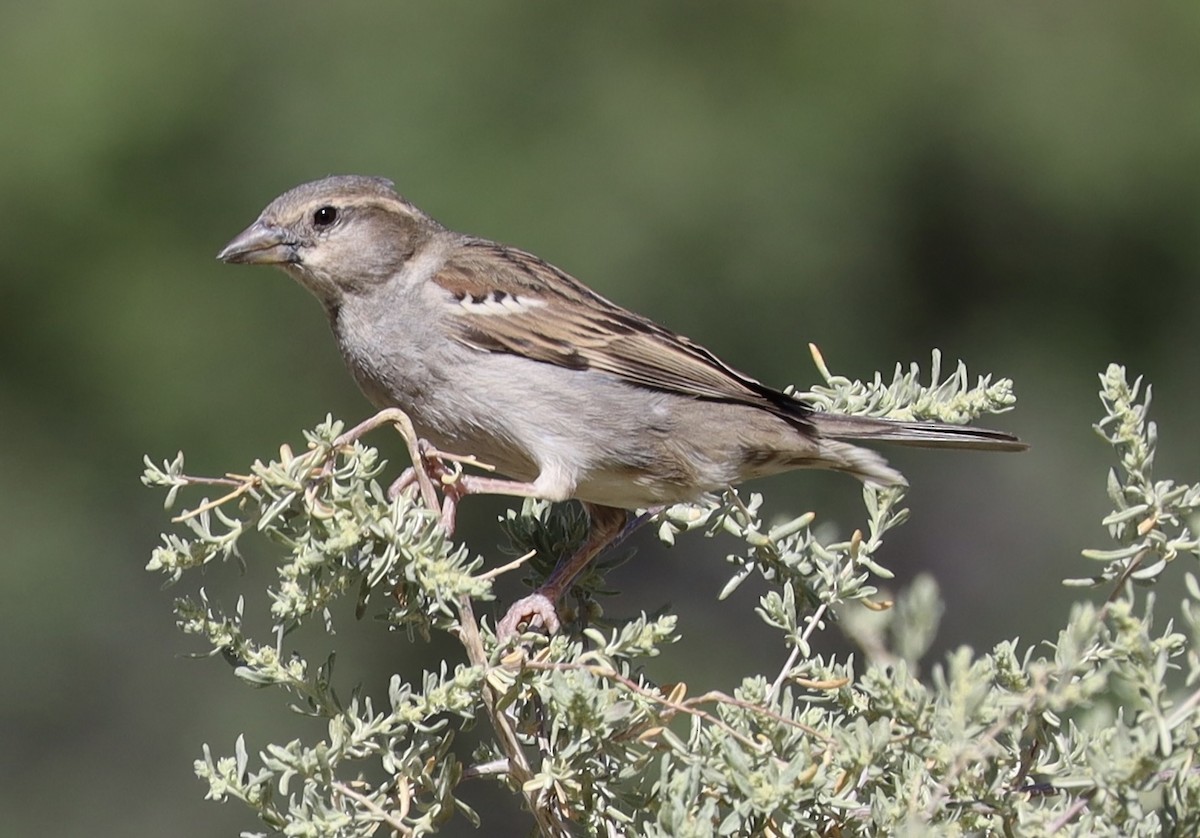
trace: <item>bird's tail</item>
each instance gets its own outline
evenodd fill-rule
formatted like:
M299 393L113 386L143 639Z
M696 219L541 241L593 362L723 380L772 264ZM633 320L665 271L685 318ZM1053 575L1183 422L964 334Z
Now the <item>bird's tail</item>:
M836 439L868 441L928 448L953 448L1001 451L1019 451L1027 449L1028 445L1009 433L983 428L927 422L901 421L817 412L808 415L807 419L813 424L820 436Z
M887 464L885 459L874 452L843 441L884 443L917 447L1003 451L1022 451L1029 446L1011 434L990 429L928 422L911 422L816 412L805 417L815 429L829 467L848 472L867 482L885 486L907 484L902 475Z
M1028 446L1010 433L966 425L944 425L935 421L900 421L893 419L873 419L869 417L856 417L835 413L810 413L807 418L816 428L818 435L838 439L851 439L855 441L884 442L894 445L912 445L917 448L969 448L980 451L1024 451Z

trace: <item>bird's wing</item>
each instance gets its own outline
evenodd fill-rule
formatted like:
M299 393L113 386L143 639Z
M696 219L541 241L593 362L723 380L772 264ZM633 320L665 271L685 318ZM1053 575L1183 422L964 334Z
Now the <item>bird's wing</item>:
M704 347L599 296L572 277L531 254L486 241L472 239L461 246L432 279L453 311L448 320L451 336L465 345L491 352L504 352L571 369L603 371L641 386L701 399L741 403L762 408L794 421L803 421L810 410L799 402L731 368Z

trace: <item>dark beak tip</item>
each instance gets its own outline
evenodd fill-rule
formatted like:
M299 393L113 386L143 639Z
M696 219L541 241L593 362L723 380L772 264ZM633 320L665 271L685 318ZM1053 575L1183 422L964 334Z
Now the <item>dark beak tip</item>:
M252 256L253 251L248 251L227 244L216 256L217 260L226 264L239 264L248 261L248 256Z
M217 255L218 260L227 264L284 264L296 261L293 245L281 230L257 222L230 241Z

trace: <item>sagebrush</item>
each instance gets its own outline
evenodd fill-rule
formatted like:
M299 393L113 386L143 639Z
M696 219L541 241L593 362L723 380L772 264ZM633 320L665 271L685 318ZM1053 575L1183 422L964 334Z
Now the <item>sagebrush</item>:
M595 605L605 568L583 575L572 594L563 632L551 638L530 634L518 645L499 646L490 622L476 618L474 604L491 599L494 578L520 568L536 584L555 559L583 537L586 524L577 506L527 502L501 523L521 558L472 555L439 527L438 516L409 492L389 501L378 451L360 442L339 446L340 423L329 419L307 435L308 450L253 464L246 475L209 479L187 476L182 455L158 467L148 459L144 482L166 489L168 508L181 492L210 486L218 497L196 499L154 553L148 568L176 581L212 561L237 558L243 538L271 544L279 576L269 592L271 631L252 637L244 629L244 604L211 602L202 586L175 601L179 627L234 663L233 674L246 684L280 690L281 706L327 720L327 735L317 741L257 742L254 730L234 734L233 755L217 756L206 745L195 767L213 799L244 801L275 834L317 836L424 835L457 817L481 820L458 796L463 783L498 782L522 797L534 830L544 835L1119 835L1200 834L1200 777L1193 763L1200 737L1200 584L1193 575L1158 598L1147 592L1174 558L1200 550L1194 532L1200 487L1153 478L1156 428L1146 417L1150 393L1114 364L1101 377L1104 415L1096 427L1120 460L1107 479L1114 510L1104 521L1114 545L1084 552L1097 571L1071 584L1095 586L1071 608L1056 639L1001 643L985 654L961 647L918 678L915 666L931 644L941 607L935 582L924 576L891 603L876 585L890 577L881 541L906 515L903 489L863 489L864 520L848 540L824 544L811 530L812 512L769 526L760 518L761 496L731 490L710 503L669 508L653 519L660 538L672 542L718 533L729 541L734 571L723 597L753 574L769 586L753 615L779 633L790 653L776 672L749 672L731 689L698 672L685 684L656 684L654 660L686 629L670 613L610 625ZM928 385L915 366L863 383L832 375L816 354L824 385L798 396L819 409L910 419L966 421L1013 406L1011 382L981 378L972 386L962 365L943 378L936 352ZM334 687L331 603L345 597L386 618L375 624L389 643L418 643L438 632L453 637L463 651L432 672L379 672L379 682L342 693ZM815 632L843 630L861 651L839 659L811 653ZM311 620L330 632L327 649L285 646L293 629ZM484 746L464 753L456 732L475 723L488 726Z

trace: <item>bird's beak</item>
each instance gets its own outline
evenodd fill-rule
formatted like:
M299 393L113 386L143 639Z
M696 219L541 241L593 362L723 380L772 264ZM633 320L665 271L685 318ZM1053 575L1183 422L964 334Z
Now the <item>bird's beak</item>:
M295 241L283 230L259 220L237 236L220 251L217 258L226 263L282 265L297 263L299 259Z

